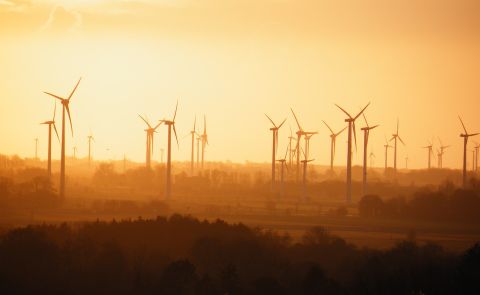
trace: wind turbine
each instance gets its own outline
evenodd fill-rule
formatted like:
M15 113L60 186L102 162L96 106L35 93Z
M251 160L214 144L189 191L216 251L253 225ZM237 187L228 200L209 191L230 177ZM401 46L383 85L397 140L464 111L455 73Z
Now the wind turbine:
M428 169L431 169L431 156L433 153L433 146L432 142L428 142L430 143L428 145L423 147L423 148L428 149Z
M291 168L292 164L293 153L292 146L292 141L297 139L292 135L292 130L290 126L290 136L288 137L289 141L289 165Z
M405 144L399 135L399 120L397 117L397 124L396 133L392 134L392 139L391 137L390 141L394 140L394 171L396 177L397 169L397 138L404 146Z
M445 152L445 150L451 145L448 145L444 146L440 138L438 138L440 144L440 148L438 150L437 148L438 156L438 168L443 168L443 156Z
M341 130L339 132L335 133L332 129L326 122L322 120L322 121L330 131L331 132L330 136L331 140L331 148L330 167L331 171L333 171L334 159L335 155L336 141L336 137L342 133L347 127L345 127Z
M480 134L480 133L476 133L470 134L468 133L464 124L460 116L459 115L459 119L465 132L465 133L460 134L460 137L463 137L464 141L464 146L463 165L463 186L466 187L467 183L467 170L466 166L467 164L467 160L466 158L468 138L472 136L476 136L476 135Z
M76 158L77 147L75 145L73 148L73 159L77 159Z
M407 155L405 158L405 169L408 169L408 159L409 159Z
M208 145L208 140L206 120L206 116L204 114L204 129L203 134L201 134L202 151L201 160L201 165L202 171L204 168L204 162L205 150L205 146Z
M48 125L48 167L48 175L50 178L52 173L51 164L51 148L52 130L52 125L53 127L57 137L58 141L60 141L58 133L56 127L55 123L56 109L56 100L54 100L54 111L52 120L41 123L41 124Z
M365 110L370 104L370 102L353 118L351 115L338 105L334 104L349 117L344 120L348 123L348 131L347 154L347 169L346 192L346 199L347 203L351 203L352 198L351 193L352 188L351 171L352 166L351 162L352 150L352 129L355 141L355 147L356 145L356 138L355 121Z
M272 179L271 181L272 191L274 190L275 186L275 172L276 152L278 148L278 131L282 126L285 123L286 119L284 119L282 123L278 126L277 126L269 116L265 114L265 115L272 124L274 126L269 129L272 131L273 138L272 136L272 176L271 174Z
M151 168L151 155L153 154L154 148L154 132L155 134L157 128L162 124L161 120L156 126L152 127L152 126L146 117L145 118L139 115L140 118L146 123L147 127L147 129L145 129L146 133L146 167L149 171Z
M291 111L294 117L298 127L298 129L296 133L297 134L297 138L296 149L295 148L296 154L296 180L297 184L299 182L300 172L300 145L301 137L306 134L300 124L292 108L291 107Z
M281 191L280 195L283 196L285 195L285 191L284 174L284 169L285 167L288 171L288 167L286 164L286 160L289 150L290 142L289 145L287 145L286 151L284 157L281 159L277 160L277 162L279 162L281 166L280 171L280 177Z
M91 166L91 158L92 160L91 153L91 145L92 141L95 142L94 138L91 132L90 131L90 135L88 137L87 135L88 143L88 165Z
M304 198L307 198L307 164L310 162L314 161L316 159L308 159L308 156L302 148L302 151L304 155L304 160L300 161L303 165L303 177L302 181L304 194Z
M479 145L476 141L475 144L474 148L475 152L475 167L474 171L477 172L478 170L478 159L480 144Z
M38 141L39 141L38 137L34 139L35 143L35 160L38 160Z
M164 123L167 127L168 125L168 134L167 155L166 180L165 197L167 200L170 199L171 195L171 131L173 126L173 128L174 133L177 144L177 148L179 146L177 134L175 126L175 120L177 112L178 106L178 100L177 102L173 118L172 120L161 120L159 124Z
M69 106L70 101L78 86L82 78L80 78L74 88L66 99L48 92L44 92L44 93L53 97L61 101L62 105L62 133L61 152L61 156L60 179L60 189L59 191L61 199L65 197L65 111L67 112L70 124L72 136L73 138L73 127L71 119L70 111Z
M191 176L195 175L194 174L194 147L196 131L196 115L194 121L193 130L189 133L191 133L191 141L192 139L191 146Z
M371 130L379 126L380 125L370 126L369 127L368 122L364 113L362 113L366 125L367 126L360 129L364 132L364 136L363 165L363 195L365 195L367 190L367 156L368 142L370 130Z
M389 144L389 143L386 137L385 138L385 142L384 146L385 150L385 174L387 173L388 163L388 149L393 147Z

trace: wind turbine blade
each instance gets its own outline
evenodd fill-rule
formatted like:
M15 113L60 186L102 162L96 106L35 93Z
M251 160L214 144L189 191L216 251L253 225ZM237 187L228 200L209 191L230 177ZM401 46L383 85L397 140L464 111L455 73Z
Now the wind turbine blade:
M196 130L196 114L195 116L194 123L193 131L195 134Z
M275 130L275 154L277 154L278 150L278 130Z
M60 100L61 101L63 101L63 98L48 92L43 91L45 92L44 93Z
M54 110L53 117L52 121L55 122L56 112L56 100L54 100Z
M336 103L335 106L336 106L342 111L351 119L352 119L351 115L345 110L338 105Z
M277 127L278 129L282 127L282 126L286 121L286 119L284 119L284 121Z
M67 112L69 120L70 126L71 128L72 136L73 138L73 127L72 123L71 116L69 108L69 105L68 104L64 104L66 105L64 106Z
M330 131L333 136L334 133L330 126L323 120L322 121Z
M371 127L369 127L369 131L370 130L374 129L380 125L377 125L379 124L375 125Z
M336 134L335 133L335 137L339 135L345 130L346 130L347 126L346 125L343 129Z
M468 133L464 124L460 116L458 116L459 119L462 125L465 132L465 134L469 134Z
M357 152L357 147L356 132L355 121L353 121L353 129L355 144L355 149Z
M277 128L276 124L275 124L271 118L266 114L265 115L275 128Z
M203 134L206 135L207 133L207 126L206 121L206 117L204 114L204 130Z
M173 120L171 121L175 122L176 114L177 114L178 104L178 99L176 105L176 106L173 118Z
M177 147L179 150L179 143L176 130L175 125L174 123L173 125L173 129L175 137L177 143Z
M162 120L153 128L154 132L163 122L163 120Z
M54 121L52 124L54 128L54 130L56 134L58 140L60 143L59 135Z
M468 134L468 136L475 136L480 134L480 133L476 133L472 134Z
M367 128L369 127L368 122L364 113L362 113L364 120L366 124Z
M148 121L140 115L138 115L147 125L149 128L152 128Z
M289 145L287 143L287 146L285 154L283 160L286 160L289 149Z
M370 101L357 115L353 120L356 120L362 113L363 115L363 113L370 104Z
M397 126L396 133L398 136L399 128L399 120L397 117Z
M150 148L151 146L150 150L152 155L154 154L154 133L152 133L154 132L150 133L151 140L150 141Z
M82 79L83 78L80 78L77 83L73 90L72 91L67 99L69 102L71 98L75 92L79 84Z
M405 145L405 144L399 135L398 138L403 145Z
M303 130L300 125L298 120L292 108L291 107L291 111L294 117L299 129L299 131L303 131Z

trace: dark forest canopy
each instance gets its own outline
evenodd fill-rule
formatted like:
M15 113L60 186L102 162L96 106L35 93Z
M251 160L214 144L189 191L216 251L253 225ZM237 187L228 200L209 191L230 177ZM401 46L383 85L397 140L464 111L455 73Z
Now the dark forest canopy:
M300 242L295 242L287 236L248 227L241 224L228 224L220 220L214 222L202 221L187 216L173 215L168 218L144 219L87 223L80 225L43 225L14 229L2 235L0 241L0 294L259 294L480 294L480 245L476 245L464 253L450 253L433 244L418 244L413 240L406 240L387 250L360 249L329 233L325 228L317 227L307 231Z

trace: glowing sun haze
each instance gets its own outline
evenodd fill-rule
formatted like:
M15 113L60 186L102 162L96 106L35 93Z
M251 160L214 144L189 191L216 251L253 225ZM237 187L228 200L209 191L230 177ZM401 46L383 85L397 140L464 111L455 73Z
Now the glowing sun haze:
M473 0L449 1L357 1L353 0L335 1L243 0L157 1L70 0L56 1L0 0L0 133L2 137L0 152L32 157L34 150L34 137L40 137L40 157L46 157L47 127L38 124L51 118L54 100L42 91L67 96L81 75L83 79L71 103L74 137L67 133L67 155L75 144L81 157L87 153L87 136L91 129L95 137L94 157L104 159L126 157L143 162L145 151L145 126L137 114L146 114L152 122L172 116L177 98L180 104L176 123L181 147L173 152L173 160L188 160L190 147L188 133L197 114L197 126L203 127L200 119L206 114L210 142L206 154L208 160L269 161L271 145L270 125L263 113L278 121L289 118L280 131L279 155L284 153L290 125L295 132L296 126L288 108L293 107L305 130L320 132L311 139L311 152L316 164L329 164L329 134L321 120L327 121L336 131L344 127L344 116L333 104L337 103L353 113L370 101L366 114L371 124L381 124L371 132L370 148L376 155L375 165L382 167L384 136L390 138L395 127L396 117L400 117L400 134L408 145L399 149L401 168L408 153L410 167L426 167L427 153L423 148L433 136L452 146L444 156L444 166L460 168L462 151L461 130L456 114L461 114L470 132L480 131L478 116L480 92L478 73L480 66L480 2ZM162 126L155 138L155 160L159 160L160 148L165 147L166 128ZM336 165L345 164L345 134L337 139ZM358 152L353 163L361 163L363 121L357 121ZM59 159L59 144L54 142L53 157Z

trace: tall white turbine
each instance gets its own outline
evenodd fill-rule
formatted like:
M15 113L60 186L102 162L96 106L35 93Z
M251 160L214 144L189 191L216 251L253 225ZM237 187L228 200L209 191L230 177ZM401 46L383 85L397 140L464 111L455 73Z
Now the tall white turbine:
M66 99L48 92L44 92L44 93L53 97L61 101L62 105L62 132L61 155L60 179L60 186L59 193L61 198L65 198L65 142L65 112L67 112L70 124L72 136L73 138L73 127L71 119L70 111L69 106L70 101L78 86L82 78L80 78L74 88Z
M369 135L370 131L379 126L380 125L369 126L365 115L363 112L363 117L365 121L366 127L362 127L361 129L364 133L364 139L363 160L363 194L364 196L367 192L367 155L368 145Z
M336 145L336 138L348 127L345 127L341 130L339 132L335 133L332 129L326 122L322 120L322 121L330 131L331 132L330 136L331 140L330 159L330 170L333 171L334 161Z
M399 134L399 120L397 117L397 122L396 133L392 134L392 139L391 137L390 141L394 140L394 173L396 177L397 171L397 139L404 145L405 145L404 141L402 139Z
M278 131L282 126L285 122L286 120L285 118L281 124L278 127L271 118L266 114L265 115L272 124L274 126L270 128L270 131L272 131L272 166L271 170L272 170L271 174L272 180L271 178L271 183L272 191L274 191L275 187L275 179L276 181L275 172L276 154L278 147Z
M55 123L56 109L56 100L54 100L54 109L53 116L52 120L41 123L48 126L48 160L47 167L48 175L50 178L52 174L51 163L51 153L52 129L52 125L58 140L60 142L59 136L57 130Z
M480 133L474 133L470 134L468 133L464 124L460 116L459 115L459 119L463 128L465 132L465 133L460 134L460 137L463 137L464 141L463 158L463 187L465 188L467 185L467 166L466 168L467 162L467 146L469 137L475 136L479 134L480 134Z
M346 111L338 105L336 104L337 107L348 116L345 120L348 124L348 130L347 153L347 165L346 188L346 202L351 204L352 198L352 170L351 172L352 165L351 161L352 159L352 129L355 141L355 147L356 145L356 138L355 121L365 110L370 104L369 102L354 118Z

